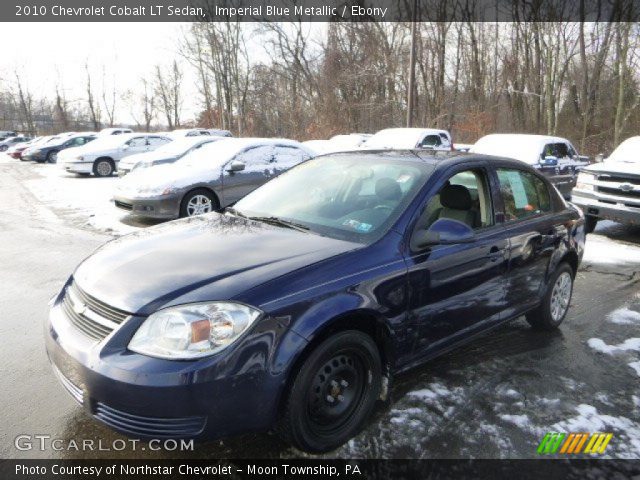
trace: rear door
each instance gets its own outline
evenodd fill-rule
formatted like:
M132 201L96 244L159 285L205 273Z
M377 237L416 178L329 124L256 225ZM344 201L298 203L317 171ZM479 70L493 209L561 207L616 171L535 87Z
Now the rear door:
M567 233L566 228L553 212L550 193L546 183L534 173L511 167L498 167L495 172L502 199L502 211L500 215L504 221L504 228L510 244L509 259L509 270L506 287L506 301L508 306L504 316L509 317L527 310L537 303L552 254Z

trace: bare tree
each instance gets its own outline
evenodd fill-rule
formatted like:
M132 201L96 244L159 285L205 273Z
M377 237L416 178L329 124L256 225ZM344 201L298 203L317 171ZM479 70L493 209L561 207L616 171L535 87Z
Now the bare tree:
M85 63L86 81L86 87L87 101L89 112L91 122L95 131L99 131L101 128L101 111L99 103L96 101L94 89L92 82L91 74L90 69L88 63Z

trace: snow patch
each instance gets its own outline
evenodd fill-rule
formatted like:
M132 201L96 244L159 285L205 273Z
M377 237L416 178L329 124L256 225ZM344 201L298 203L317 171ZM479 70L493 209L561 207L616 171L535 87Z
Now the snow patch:
M587 343L590 347L595 350L599 352L604 353L611 355L615 354L619 352L628 351L640 351L640 338L632 338L626 339L623 343L616 345L609 345L605 343L602 339L596 338L590 338Z
M632 362L627 365L632 368L635 371L638 376L640 376L640 361L635 361L637 362Z
M626 308L621 308L614 311L609 314L608 317L609 322L617 324L626 325L640 325L640 313L629 309L625 307Z
M585 250L583 259L583 263L618 265L627 265L631 263L640 263L640 247L633 245L620 243L599 235L589 235L585 244Z
M527 415L521 415L503 414L499 417L505 421L513 424L524 430L529 430L533 428L533 426Z

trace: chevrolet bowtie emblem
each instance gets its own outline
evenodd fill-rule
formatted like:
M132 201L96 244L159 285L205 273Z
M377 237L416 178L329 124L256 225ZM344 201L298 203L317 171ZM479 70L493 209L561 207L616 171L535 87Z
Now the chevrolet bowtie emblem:
M623 183L625 184L621 184L619 188L623 191L627 192L633 190L633 185L629 183Z
M85 304L75 304L73 305L73 309L78 315L82 315L85 313L86 309L87 308Z

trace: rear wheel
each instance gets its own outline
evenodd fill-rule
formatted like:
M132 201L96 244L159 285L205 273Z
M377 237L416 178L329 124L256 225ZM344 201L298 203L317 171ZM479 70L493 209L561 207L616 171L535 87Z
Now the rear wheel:
M572 294L574 275L573 269L566 263L561 263L556 270L550 280L540 306L526 315L526 319L531 326L537 329L546 330L552 330L557 328L561 324L565 317L569 307Z
M186 194L181 203L180 214L181 217L190 217L211 212L218 209L219 207L217 200L211 192L205 189L197 189Z
M359 331L350 330L338 333L324 341L309 355L295 375L279 425L279 431L284 440L301 450L309 452L325 452L335 449L357 434L373 410L380 394L382 382L382 366L380 356L376 345L369 335Z
M110 159L99 159L94 162L93 171L94 175L98 177L107 177L112 175L115 169L114 162Z
M585 233L590 234L588 233L592 233L595 229L598 222L598 218L590 215L585 215Z

